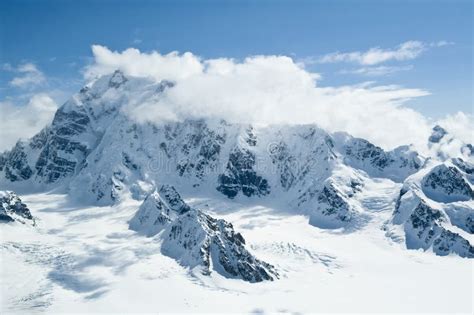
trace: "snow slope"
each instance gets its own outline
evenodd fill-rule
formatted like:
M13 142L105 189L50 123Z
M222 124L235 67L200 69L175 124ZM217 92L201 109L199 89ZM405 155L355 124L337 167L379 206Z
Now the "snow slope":
M326 312L413 312L435 313L472 312L472 261L454 256L442 257L420 251L407 251L402 242L388 241L380 225L390 217L394 200L384 193L399 185L386 180L378 180L370 183L372 192L360 196L360 201L372 207L371 217L364 226L350 233L340 230L319 229L307 224L307 218L277 209L218 198L196 197L186 199L191 206L204 209L211 215L232 222L248 241L249 250L259 257L274 264L280 275L280 280L250 284L240 280L228 279L214 272L209 276L200 276L179 265L175 260L160 254L161 242L155 238L146 238L128 229L127 221L136 213L139 203L131 199L112 207L77 207L67 201L64 195L46 194L27 195L23 198L37 218L38 228L5 224L1 229L1 312L98 312L184 312L247 313L266 312L303 313Z

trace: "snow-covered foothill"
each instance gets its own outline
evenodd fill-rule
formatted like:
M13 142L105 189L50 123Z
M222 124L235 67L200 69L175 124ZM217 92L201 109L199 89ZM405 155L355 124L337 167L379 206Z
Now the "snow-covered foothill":
M137 212L131 220L129 225L130 229L149 236L153 236L161 232L162 253L177 260L182 265L193 269L197 268L202 274L209 275L213 270L226 277L242 279L251 282L257 282L276 279L278 274L273 266L257 259L245 248L245 241L241 234L234 231L232 224L222 220L218 220L197 209L191 207L184 202L174 187L169 185L163 185L159 190L152 193L145 199Z
M410 249L421 249L426 250L430 249L435 253L442 256L453 253L463 257L474 258L474 247L470 244L471 236L474 231L473 223L474 215L474 204L471 187L462 172L450 160L442 163L433 162L424 169L406 180L401 190L392 219L391 224L402 226L406 246Z
M30 224L35 225L35 220L26 204L22 202L19 196L15 193L11 191L0 191L0 223L17 222Z

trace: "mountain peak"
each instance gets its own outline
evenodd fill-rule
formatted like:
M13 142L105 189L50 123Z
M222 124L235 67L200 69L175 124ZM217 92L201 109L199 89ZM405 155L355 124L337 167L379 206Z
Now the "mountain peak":
M431 136L429 138L429 142L434 143L439 143L442 138L448 133L444 128L438 125L437 125L433 127Z
M120 70L115 70L115 71L112 75L109 81L109 87L117 88L123 84L128 80L125 76L123 72Z

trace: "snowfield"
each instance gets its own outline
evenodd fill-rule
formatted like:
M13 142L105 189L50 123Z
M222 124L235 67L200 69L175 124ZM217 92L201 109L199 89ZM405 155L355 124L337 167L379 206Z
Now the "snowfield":
M1 225L0 255L1 313L68 312L186 312L215 313L306 313L325 312L364 313L368 312L385 313L472 313L473 293L473 261L453 255L441 257L430 252L407 250L403 241L389 235L396 232L380 228L391 217L400 185L388 180L374 179L369 189L358 197L367 209L367 215L355 229L325 230L309 225L307 216L293 214L287 210L258 205L258 201L229 200L224 197L183 196L188 203L217 218L222 218L232 223L237 232L241 232L247 241L247 248L257 257L274 265L279 273L279 280L254 283L225 278L214 272L207 276L181 266L173 259L161 254L159 235L149 238L128 229L128 222L137 211L141 202L129 199L118 205L101 207L82 207L71 204L63 194L46 193L23 195L22 199L29 207L36 220L36 228L16 222Z

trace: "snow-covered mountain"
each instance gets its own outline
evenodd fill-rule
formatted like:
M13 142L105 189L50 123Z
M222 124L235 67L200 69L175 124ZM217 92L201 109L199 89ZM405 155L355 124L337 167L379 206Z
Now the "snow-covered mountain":
M34 226L34 219L30 211L25 203L23 203L19 196L13 192L9 191L0 191L0 223L5 223L17 221L22 223L33 224Z
M259 282L265 280L273 280L277 275L272 265L261 261L252 256L245 248L245 240L241 234L235 232L232 224L222 220L217 220L197 209L191 207L184 202L173 186L164 185L158 190L148 195L130 222L130 228L151 237L161 232L162 244L162 253L176 259L183 265L193 268L199 268L202 274L207 275L213 270L231 278L239 278L251 282Z
M165 82L157 84L141 79L128 79L118 70L113 75L102 77L91 86L84 88L58 110L52 124L30 140L18 142L12 150L1 155L0 172L2 186L26 188L43 190L58 187L65 187L79 198L85 197L92 203L109 204L119 201L121 194L128 192L142 197L151 191L154 184L168 183L184 189L196 189L218 191L232 199L240 195L249 197L270 195L301 204L309 202L339 165L347 165L373 176L380 176L400 181L420 169L424 160L406 146L390 152L386 152L364 140L341 134L332 135L314 125L294 126L257 126L228 123L224 121L192 120L159 124L139 123L129 118L125 110L130 103L149 102L160 97L172 84Z
M11 150L0 155L0 187L23 192L55 190L65 192L72 199L95 205L114 205L129 197L144 201L129 227L150 236L164 229L164 249L173 242L174 249L187 242L188 233L199 233L192 247L184 247L188 254L178 253L178 260L187 255L209 268L214 251L221 253L218 260L222 262L222 254L231 262L228 268L221 264L228 274L236 275L229 269L242 268L234 264L235 255L240 254L266 272L242 278L255 279L272 279L269 265L255 259L242 248L243 240L235 235L229 223L217 220L198 210L188 208L182 203L178 211L163 199L163 192L156 192L163 185L171 185L184 195L219 196L234 200L246 200L275 205L292 213L307 215L312 226L329 229L351 229L374 215L361 198L373 178L385 179L403 186L391 221L387 226L403 225L407 248L433 248L435 253L442 255L452 252L472 258L472 246L461 234L451 231L451 227L458 227L471 234L473 213L472 164L459 158L433 167L433 159L423 157L406 145L387 152L368 141L342 133L329 133L313 125L257 125L234 123L213 119L190 119L182 121L143 122L135 120L130 112L134 105L159 101L175 84L169 81L155 82L140 78L127 77L119 70L83 88L58 110L52 123L31 139L20 141ZM436 127L430 141L439 144L446 136L441 127ZM236 249L227 252L225 244L232 244Z
M474 169L472 164L456 159L442 163L432 163L423 170L409 177L405 182L400 192L391 224L403 226L403 236L406 241L407 248L422 249L426 250L430 248L438 255L446 255L454 253L464 257L474 258L474 248L467 239L474 233L474 193L472 187L472 179L470 175Z
M140 78L127 77L118 71L83 88L58 110L52 123L31 139L19 141L11 150L0 154L0 251L3 263L0 272L2 295L1 311L31 313L32 309L49 312L117 310L135 312L149 312L151 308L171 312L260 312L256 305L272 312L300 311L380 312L390 305L390 311L410 312L421 307L428 312L470 309L471 283L466 275L473 266L467 258L473 258L474 214L473 186L474 170L472 156L466 154L469 144L459 142L441 127L436 127L428 142L433 156L421 156L408 145L387 151L367 141L344 133L330 133L314 125L264 125L233 123L216 119L195 119L153 122L137 120L133 112L137 105L160 101L176 84L169 81L155 82ZM347 303L337 303L343 293ZM456 293L445 299L445 290Z
M474 148L472 143L466 143L455 137L449 133L446 129L439 125L435 125L432 130L432 134L430 136L428 140L428 146L432 153L437 159L444 160L461 156L467 159L471 159L474 155Z

